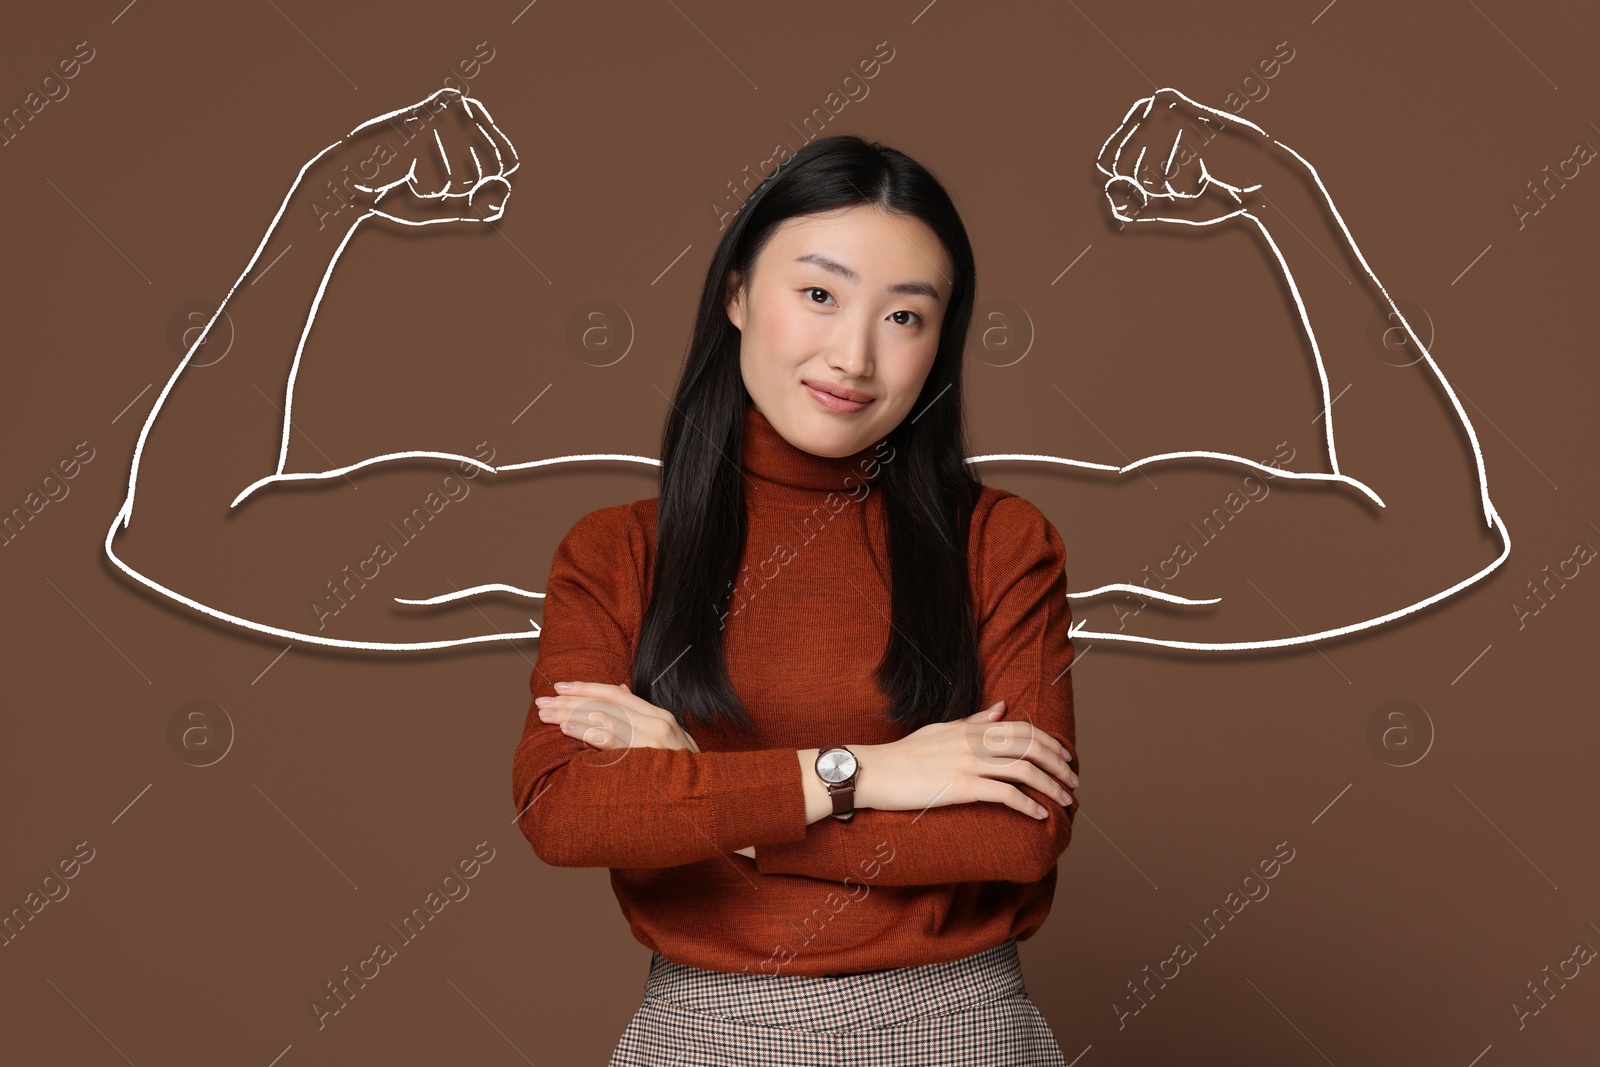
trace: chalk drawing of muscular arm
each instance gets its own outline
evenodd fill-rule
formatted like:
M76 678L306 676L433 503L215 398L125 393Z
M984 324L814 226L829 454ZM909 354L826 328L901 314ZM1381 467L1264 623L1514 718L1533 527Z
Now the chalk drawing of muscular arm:
M1024 459L1059 464L1092 478L1123 480L1149 474L1172 486L1197 478L1215 482L1214 507L1181 515L1169 530L1168 549L1137 567L1081 580L1097 563L1079 557L1072 589L1074 635L1129 644L1200 650L1247 650L1303 645L1392 623L1464 590L1497 569L1510 553L1509 533L1489 497L1483 453L1456 392L1364 258L1312 163L1256 125L1165 88L1135 102L1102 146L1096 162L1113 215L1133 231L1251 224L1280 274L1308 348L1321 396L1316 419L1324 436L1326 471L1298 471L1227 453L1202 450L1166 452L1116 466L1043 456L1008 454L974 457L977 462ZM1373 357L1363 336L1375 316L1405 332L1405 349L1419 357L1402 368ZM1220 528L1251 505L1252 487L1279 503L1257 508L1241 526L1255 526L1248 559ZM1357 277L1344 276L1328 253L1355 261ZM1299 594L1291 611L1275 600L1286 588ZM1360 459L1348 469L1340 440ZM1314 517L1314 536L1305 537L1306 517ZM1377 486L1393 487L1390 500L1380 496Z
M495 466L489 456L434 450L397 451L322 470L289 471L290 441L295 432L295 389L307 341L341 255L367 220L404 228L480 226L502 218L520 157L481 101L443 88L418 103L367 120L304 164L247 265L154 402L134 448L127 497L107 532L104 549L113 565L148 589L218 621L296 642L348 649L419 650L538 637L528 606L543 597L525 552L516 552L513 526L528 515L525 486L520 514L507 503L516 472L568 462L616 461L658 469L658 459L598 453ZM418 590L415 567L443 557L457 576L476 573L470 581L443 580ZM306 313L286 318L280 308L284 292L313 292ZM467 512L445 523L429 519L450 505ZM492 503L454 504L468 494ZM216 335L223 353L206 348ZM408 564L393 575L396 555ZM389 640L399 630L412 640Z
M511 528L531 504L523 474L558 464L612 462L640 471L660 466L652 457L612 453L573 455L495 466L488 456L426 450L392 452L324 470L288 471L296 375L317 312L342 252L366 219L407 227L480 225L501 218L520 158L481 102L448 89L364 123L305 163L249 263L157 397L135 445L126 499L107 530L104 549L113 565L145 587L208 618L291 641L349 649L419 650L538 637L527 607L542 597L528 554L490 528ZM1242 476L1272 477L1274 486L1334 499L1325 525L1334 548L1279 564L1335 590L1361 578L1339 566L1382 536L1370 510L1391 508L1366 478L1344 471L1336 446L1329 369L1354 363L1365 317L1344 324L1330 343L1312 328L1311 317L1330 285L1347 285L1291 266L1305 250L1286 250L1277 225L1268 226L1256 200L1270 176L1295 175L1314 183L1355 259L1366 267L1311 164L1252 124L1164 89L1135 103L1097 158L1113 213L1126 223L1197 227L1248 221L1258 228L1288 285L1321 382L1328 472L1296 471L1217 451L1169 452L1116 466L1049 455L1005 453L973 457L972 462L1038 463L1088 485L1161 474L1163 486L1189 481L1231 490ZM1509 553L1509 535L1490 502L1479 442L1453 390L1369 269L1373 308L1387 306L1423 358L1413 369L1447 398L1444 414L1472 451L1474 516L1499 537L1500 553L1470 573L1447 575L1421 593L1399 591L1395 603L1310 629L1284 619L1241 636L1228 630L1227 605L1262 591L1247 575L1192 567L1173 575L1128 572L1109 578L1080 561L1072 593L1076 636L1185 649L1217 650L1286 647L1382 625L1449 597L1489 574ZM398 502L438 497L441 479L508 505L483 507L457 522L453 546L437 538L425 549L480 572L418 590L380 575L382 544L362 564L370 570L323 574L341 550L317 542L330 532L377 528ZM1450 433L1417 435L1364 423L1355 432L1394 445L1378 473L1429 464L1429 476L1462 478ZM256 286L272 270L277 288L301 283L314 292L303 320L272 313ZM205 345L225 312L234 327L227 360L212 365ZM313 602L324 586L343 595L335 626ZM1263 530L1290 508L1259 509L1251 522ZM208 447L218 439L263 442L257 450ZM159 530L131 552L126 542L150 527ZM335 208L325 208L333 183L340 186ZM1250 572L1268 581L1276 572L1264 565ZM304 523L313 494L317 522ZM353 161L364 180L349 181ZM389 640L401 628L411 640Z

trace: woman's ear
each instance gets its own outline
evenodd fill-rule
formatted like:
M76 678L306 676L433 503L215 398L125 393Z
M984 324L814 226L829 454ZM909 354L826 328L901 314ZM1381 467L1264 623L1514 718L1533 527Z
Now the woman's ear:
M725 300L725 310L734 328L742 330L743 278L736 272L730 272L727 285L727 296Z

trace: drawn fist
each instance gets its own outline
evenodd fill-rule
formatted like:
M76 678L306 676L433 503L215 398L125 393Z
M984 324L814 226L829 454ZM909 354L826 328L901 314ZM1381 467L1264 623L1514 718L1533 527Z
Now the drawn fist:
M1268 157L1281 148L1261 128L1235 115L1202 105L1172 88L1163 88L1136 102L1100 150L1095 166L1106 178L1104 189L1114 217L1123 222L1165 222L1208 226L1243 213L1252 205L1270 168Z
M509 139L499 130L483 103L452 88L442 88L418 103L373 118L356 127L329 151L324 170L343 169L336 181L341 207L348 201L361 209L360 218L375 215L411 226L456 222L491 222L502 217L510 189L509 177L521 164Z

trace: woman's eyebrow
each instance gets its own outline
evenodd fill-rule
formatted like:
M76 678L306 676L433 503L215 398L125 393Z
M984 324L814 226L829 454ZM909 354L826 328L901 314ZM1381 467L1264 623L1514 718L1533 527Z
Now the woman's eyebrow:
M795 262L811 263L858 284L860 279L856 272L844 265L820 253L810 253L796 257ZM942 302L938 292L929 282L919 280L896 283L886 287L886 292L926 296L936 303Z

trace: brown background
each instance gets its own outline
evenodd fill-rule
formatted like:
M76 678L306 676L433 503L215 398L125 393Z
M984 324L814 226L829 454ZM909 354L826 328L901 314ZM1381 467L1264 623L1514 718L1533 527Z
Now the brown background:
M602 1063L639 999L649 951L630 938L602 871L546 868L511 823L510 756L523 725L533 642L411 654L345 654L226 627L150 594L108 564L100 544L125 491L134 438L179 357L168 338L175 313L228 292L305 159L360 121L426 97L483 40L495 54L470 83L525 159L498 233L361 233L342 261L301 378L296 420L306 439L338 464L393 448L496 448L498 463L596 450L652 455L718 227L712 204L812 110L886 40L895 56L826 130L876 137L921 159L951 188L979 254L979 298L1024 307L1037 332L1027 359L968 362L972 448L1100 459L1200 446L1264 457L1285 437L1316 470L1316 403L1302 343L1258 242L1240 230L1199 241L1118 233L1101 199L1092 156L1135 98L1168 84L1217 107L1285 40L1295 53L1243 113L1315 163L1380 279L1429 313L1436 359L1467 402L1514 551L1489 580L1396 626L1285 652L1211 656L1080 641L1075 671L1083 808L1049 923L1022 948L1029 990L1077 1064L1556 1064L1594 1062L1600 979L1589 965L1520 1029L1509 1003L1582 942L1600 948L1592 650L1599 580L1587 568L1521 629L1511 603L1580 542L1600 546L1591 443L1598 178L1587 167L1520 229L1510 201L1581 142L1600 147L1591 9L1506 3L1137 5L712 3L369 5L112 3L14 13L0 46L0 110L15 107L83 39L96 56L0 155L8 227L5 511L85 440L95 456L0 555L9 618L0 909L16 908L81 840L95 856L0 955L4 1058L30 1063ZM542 589L554 544L586 510L654 494L642 471L570 470L531 481L518 501L445 514L458 532L398 562L399 584L451 574L468 526L525 549L525 585ZM309 1004L483 840L496 850L470 889L319 1032ZM1063 476L997 464L981 473L1039 503L1080 560L1143 523L1176 524L1150 494L1113 516L1077 511ZM637 332L627 358L599 369L566 346L569 315L592 298L623 307ZM310 567L295 589L315 590L371 539L318 532L314 499L277 547ZM1213 943L1190 928L1283 840L1296 856ZM176 709L195 699L226 709L232 747L206 768L169 731ZM1199 955L1123 1026L1113 1006L1182 939ZM1373 713L1390 700L1411 701L1418 763L1368 739ZM1289 561L1340 551L1309 532L1273 550ZM269 580L248 552L226 562L243 589ZM1401 577L1414 560L1374 553L1374 584Z

